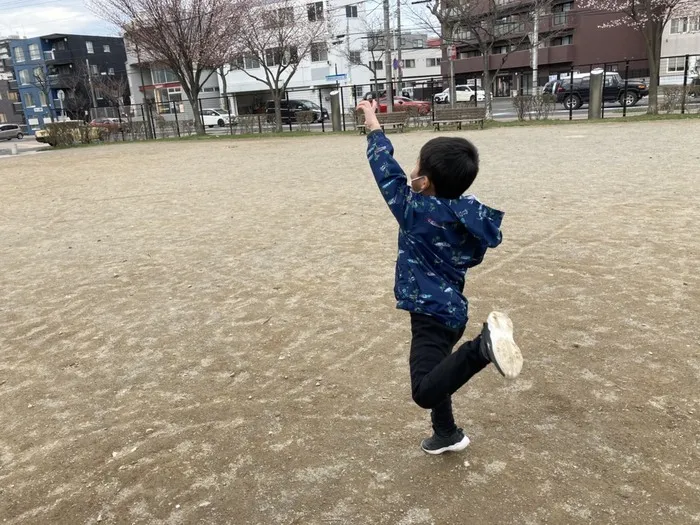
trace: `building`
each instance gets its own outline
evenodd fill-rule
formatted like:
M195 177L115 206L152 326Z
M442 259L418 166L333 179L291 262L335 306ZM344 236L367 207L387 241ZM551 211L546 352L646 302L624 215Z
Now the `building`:
M633 58L631 76L648 76L645 41L641 32L626 26L601 29L602 25L618 18L617 14L578 9L575 0L558 0L546 11L538 15L537 50L538 74L537 85L542 87L548 80L568 75L573 68L575 72L586 72L595 67L605 67L610 71L622 71L626 60ZM528 92L532 89L533 51L535 43L531 42L531 36L534 32L532 0L498 0L494 3L499 7L498 17L493 17L491 13L485 13L484 17L494 21L492 34L504 36L495 41L488 62L492 75L496 74L492 89L495 96L510 96L519 92ZM469 30L463 30L458 33L457 57L454 66L457 83L466 83L471 79L480 78L484 70L484 61L475 37ZM443 62L443 75L447 77L449 73L449 65Z
M325 33L313 43L309 55L302 59L287 88L289 98L304 99L326 104L329 99L329 93L338 86L350 86L354 84L370 85L372 73L362 65L366 48L366 2L355 0L325 0L319 1L299 0L298 7L291 16L304 18L300 23L324 23ZM254 79L247 72L259 78L265 78L265 72L258 60L250 57L241 57L238 67L225 67L226 91L238 113L243 114L263 111L267 102L271 99L269 87L264 83ZM265 59L269 67L276 71L275 54L271 48Z
M700 76L700 14L693 16L674 17L666 25L662 38L660 77L660 84L682 84L686 73L686 58L688 54L687 75L691 78Z
M416 98L425 98L426 94L422 92L431 79L438 79L441 75L441 67L442 53L439 39L431 38L422 33L402 33L401 38L401 61L398 60L398 36L394 33L391 44L392 68L393 73L392 81L396 87L399 83L399 69L401 73L401 91L405 91ZM373 70L376 70L377 84L377 89L382 92L385 88L386 72L384 65L385 39L382 33L370 32L367 37L367 44L366 49L363 53L363 64L370 64L371 85L358 85L354 88L359 98L369 91L375 91Z
M126 68L130 92L129 111L133 117L142 119L146 117L146 103L153 116L162 116L166 121L175 120L175 114L180 118L190 120L194 118L192 109L182 88L182 84L176 74L164 65L148 59L142 51L137 51L136 47L127 41L127 53ZM219 84L217 72L211 71L206 71L203 76L208 77L199 95L199 103L203 109L220 107L224 104L219 95Z
M122 38L63 34L52 34L33 38L13 39L10 43L13 66L23 110L30 132L42 128L46 122L62 118L88 119L98 113L94 108L109 108L116 105L119 99L126 95L126 77L124 67L126 56ZM109 86L119 86L121 78L123 88L112 94Z
M18 124L24 126L25 122L24 115L22 109L17 82L14 75L14 69L12 63L10 39L0 39L0 124L7 123Z

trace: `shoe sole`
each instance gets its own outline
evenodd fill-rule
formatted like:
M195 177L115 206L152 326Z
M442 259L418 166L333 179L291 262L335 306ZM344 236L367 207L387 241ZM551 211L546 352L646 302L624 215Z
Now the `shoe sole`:
M523 358L520 350L513 338L513 323L507 314L499 312L491 312L487 319L487 323L489 334L490 344L487 343L486 347L492 362L503 376L509 379L514 379L520 374L523 364Z
M438 455L447 452L458 452L466 449L470 442L469 438L465 435L463 439L459 442L449 446L434 450L430 450L426 449L421 445L421 449L426 453L432 455Z

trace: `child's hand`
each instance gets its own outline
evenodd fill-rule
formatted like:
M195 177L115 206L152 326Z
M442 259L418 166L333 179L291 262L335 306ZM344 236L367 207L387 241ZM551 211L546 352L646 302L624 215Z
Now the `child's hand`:
M381 129L381 125L380 125L376 116L376 110L377 106L376 101L363 100L357 105L357 110L363 110L365 117L365 125L367 130L372 131L376 130Z
M372 100L362 100L358 105L356 109L364 111L366 115L369 113L375 114L376 110L376 101Z

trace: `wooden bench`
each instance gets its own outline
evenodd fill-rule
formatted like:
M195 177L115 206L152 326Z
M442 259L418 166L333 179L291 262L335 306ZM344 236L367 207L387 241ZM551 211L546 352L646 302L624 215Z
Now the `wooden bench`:
M469 123L474 122L478 123L482 129L486 115L486 109L484 108L473 107L467 108L459 108L436 109L433 121L434 128L439 131L440 127L440 124L457 124L458 129L462 130L462 123L467 122Z
M410 116L408 112L404 111L398 111L391 113L380 113L376 115L382 130L385 130L386 125L394 128L398 128L400 132L403 132L405 127L408 123ZM364 113L358 113L356 128L362 134L366 133L366 128L364 120Z

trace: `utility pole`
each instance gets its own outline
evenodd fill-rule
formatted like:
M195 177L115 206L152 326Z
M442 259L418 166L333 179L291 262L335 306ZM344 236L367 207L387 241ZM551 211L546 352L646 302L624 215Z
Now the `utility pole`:
M87 73L90 90L91 97L93 106L95 109L97 106L96 97L94 88L92 80L92 75L91 73L89 59L86 58L85 60L87 68Z
M533 25L533 32L531 41L532 63L532 95L534 96L538 94L538 61L539 39L539 7L538 2L535 2L535 7Z
M389 113L393 112L393 103L392 66L391 49L392 43L391 39L390 18L390 0L383 0L384 20L385 57L385 64L386 86L388 86L386 91L387 95L387 112Z
M396 43L398 66L398 84L397 93L402 89L403 67L402 60L402 44L401 21L401 0L397 0L397 28L396 35L397 45Z

